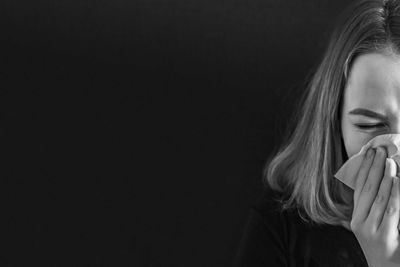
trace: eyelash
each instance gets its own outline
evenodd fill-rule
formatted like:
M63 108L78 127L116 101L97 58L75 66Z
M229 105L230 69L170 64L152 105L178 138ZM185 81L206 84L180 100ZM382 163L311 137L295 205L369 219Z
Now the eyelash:
M356 126L362 129L367 129L376 128L385 127L386 125L381 123L379 124L372 124L374 125L370 124L372 125L366 124L356 124ZM381 127L378 127L379 126Z

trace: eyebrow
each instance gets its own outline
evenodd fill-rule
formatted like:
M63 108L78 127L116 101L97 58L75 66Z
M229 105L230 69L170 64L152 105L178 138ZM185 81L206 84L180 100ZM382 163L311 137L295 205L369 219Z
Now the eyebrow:
M375 112L367 109L359 108L355 108L357 109L354 109L347 114L352 115L362 115L368 117L374 118L378 118L378 119L387 121L388 119L388 117L382 114L378 113Z

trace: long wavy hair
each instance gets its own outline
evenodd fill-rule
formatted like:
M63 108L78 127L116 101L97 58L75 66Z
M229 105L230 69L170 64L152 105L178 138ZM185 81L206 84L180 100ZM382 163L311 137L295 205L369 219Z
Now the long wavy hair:
M277 147L267 160L263 170L263 182L266 187L283 193L280 200L283 204L283 209L297 209L302 219L308 222L320 224L342 225L350 221L353 205L352 200L345 199L343 193L344 185L333 176L343 163L348 160L341 133L341 114L344 92L352 64L357 56L368 53L380 53L392 55L399 55L400 41L400 1L392 0L385 1L379 0L353 1L338 17L326 48L319 63L311 73L300 99L295 108L282 143L281 147Z

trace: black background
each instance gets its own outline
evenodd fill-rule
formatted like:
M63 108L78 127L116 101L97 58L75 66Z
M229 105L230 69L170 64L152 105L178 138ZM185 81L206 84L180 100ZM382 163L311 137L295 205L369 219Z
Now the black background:
M307 78L320 60L335 20L348 1L311 0L307 1L236 0L110 1L29 1L3 0L0 4L0 86L2 174L1 197L3 234L0 238L5 245L0 257L1 266L88 266L230 266L241 236L249 208L261 194L261 173L265 160L279 144L292 111Z

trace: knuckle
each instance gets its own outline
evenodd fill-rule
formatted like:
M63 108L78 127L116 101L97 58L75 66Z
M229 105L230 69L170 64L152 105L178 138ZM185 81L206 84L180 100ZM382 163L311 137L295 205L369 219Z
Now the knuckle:
M377 195L374 202L378 204L382 203L384 199L384 197L381 193L377 193L379 194Z
M372 186L370 182L371 181L367 181L364 186L362 190L364 192L370 192L372 188Z
M376 197L375 200L376 203L380 203L387 198L388 194L388 191L390 191L390 186L392 182L392 177L388 176L385 175L382 179L380 187ZM389 193L390 195L390 192Z
M398 212L398 208L394 205L392 204L394 203L389 203L386 209L386 211L387 215L392 216L396 214Z

